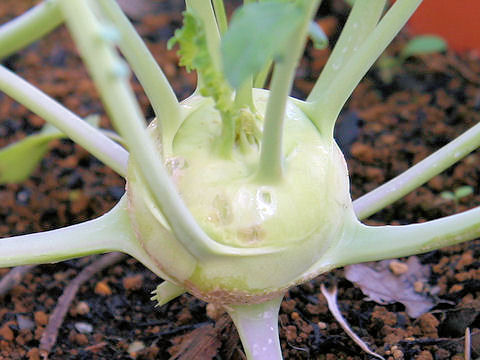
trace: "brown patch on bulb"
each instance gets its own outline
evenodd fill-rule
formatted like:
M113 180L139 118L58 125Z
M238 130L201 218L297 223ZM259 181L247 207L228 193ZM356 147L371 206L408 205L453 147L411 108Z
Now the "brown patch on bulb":
M256 244L262 241L266 236L266 232L263 228L262 226L257 224L243 229L238 230L237 234L242 243L251 245Z
M208 303L211 303L219 305L235 305L258 304L268 301L283 295L288 288L284 288L272 291L265 290L264 292L255 293L253 294L245 291L237 290L228 290L217 288L209 291L205 291L199 288L193 283L187 280L182 284L188 291L190 293L196 297Z

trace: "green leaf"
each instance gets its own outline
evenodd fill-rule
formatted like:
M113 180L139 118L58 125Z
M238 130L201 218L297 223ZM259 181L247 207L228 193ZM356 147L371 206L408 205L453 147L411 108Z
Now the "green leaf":
M454 194L450 191L444 191L440 193L440 195L443 199L448 200L455 200L456 198Z
M471 195L474 191L472 186L463 186L456 188L454 193L457 200L467 196Z
M402 50L400 54L401 58L405 59L411 56L413 56L432 53L446 51L447 47L445 40L440 37L436 36L425 35L423 36L417 36L410 40Z
M49 144L52 140L60 138L68 137L52 125L46 123L40 132L30 135L23 139L0 150L0 184L11 183L18 183L26 180L38 165L49 149ZM93 126L98 128L99 116L90 116L85 120Z
M177 53L180 58L179 65L185 67L189 73L194 68L195 59L198 57L198 53L202 45L206 47L206 42L200 46L198 38L204 36L204 29L198 18L191 12L183 12L183 24L182 28L176 30L174 36L167 42L167 47L170 51L177 43L179 45L179 49Z
M222 39L221 48L222 60L226 77L233 87L238 88L246 79L262 70L270 60L281 61L282 54L289 50L285 48L285 39L291 36L299 26L304 16L302 6L295 2L271 1L247 4L238 10L233 16L230 27Z
M42 131L36 134L28 136L25 138L0 150L0 183L14 183L21 182L27 179L47 152L50 141L57 138L64 136L61 132L57 130L50 125L46 125Z

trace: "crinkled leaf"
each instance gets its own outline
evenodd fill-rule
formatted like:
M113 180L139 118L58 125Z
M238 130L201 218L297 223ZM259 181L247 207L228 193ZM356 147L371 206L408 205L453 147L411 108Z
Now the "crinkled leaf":
M399 302L404 305L409 316L415 318L429 311L435 304L431 298L414 290L414 282L419 281L426 282L429 275L429 268L421 265L417 257L413 256L407 261L408 269L406 273L399 276L395 275L390 271L389 266L391 260L387 260L376 263L369 263L352 265L345 267L345 275L348 280L355 283L369 299L383 305Z
M405 59L411 56L426 54L445 51L447 47L445 40L437 36L425 35L423 36L417 36L410 40L402 50L400 56L401 58Z
M285 49L285 41L298 27L304 15L301 7L294 2L272 1L263 1L265 2L247 4L238 10L233 16L230 27L223 37L221 46L222 60L226 77L232 86L238 88L249 77L259 72L272 59L278 60L287 49Z
M186 67L187 71L195 70L201 75L203 82L199 92L204 96L212 97L215 102L216 107L221 113L223 119L230 117L233 109L232 92L222 73L215 68L212 57L208 50L207 40L204 26L200 18L192 11L186 11L184 14L183 27L175 32L174 37L169 40L168 47L171 48L178 43L179 47L178 54L180 57L180 65Z
M0 184L22 182L28 178L48 151L50 142L55 139L68 137L52 125L46 123L40 132L28 136L23 139L0 150ZM85 120L93 126L98 127L99 116L91 116Z
M184 66L188 72L195 68L195 62L198 62L199 52L206 49L206 41L202 40L205 37L204 30L200 20L190 11L183 12L183 24L182 28L176 30L174 36L168 41L167 45L168 49L172 49L177 44L179 45L179 49L177 52L180 58L179 63L180 66Z

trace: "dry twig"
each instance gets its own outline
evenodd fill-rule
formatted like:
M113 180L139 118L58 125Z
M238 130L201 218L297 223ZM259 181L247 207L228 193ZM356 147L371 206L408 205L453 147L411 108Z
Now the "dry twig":
M58 300L57 304L49 319L48 324L41 338L39 348L44 359L46 359L56 342L58 331L70 306L78 291L81 285L91 278L95 274L116 263L124 259L126 255L119 253L110 253L103 256L82 270L70 283L65 289L63 293Z
M364 351L368 354L375 357L379 359L385 360L382 356L370 350L368 346L350 327L342 315L338 307L337 300L337 287L333 286L331 290L327 289L322 283L321 290L327 301L329 310L340 325L350 338Z
M464 359L466 360L470 360L471 358L471 338L470 329L468 326L465 331L464 351Z

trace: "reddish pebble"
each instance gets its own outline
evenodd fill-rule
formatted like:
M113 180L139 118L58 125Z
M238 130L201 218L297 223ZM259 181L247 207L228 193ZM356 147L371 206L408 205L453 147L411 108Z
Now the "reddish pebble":
M101 281L97 283L94 290L96 294L104 296L108 296L112 294L112 291L108 284L104 281Z
M143 276L140 274L136 274L138 275L128 276L124 278L123 279L123 287L127 290L132 291L136 291L141 289L143 284Z
M48 321L48 315L43 311L36 311L34 314L35 324L36 322L37 326L43 326L47 325Z
M6 324L0 328L0 338L1 336L4 340L11 341L13 340L14 336L13 332L8 325L9 324Z

